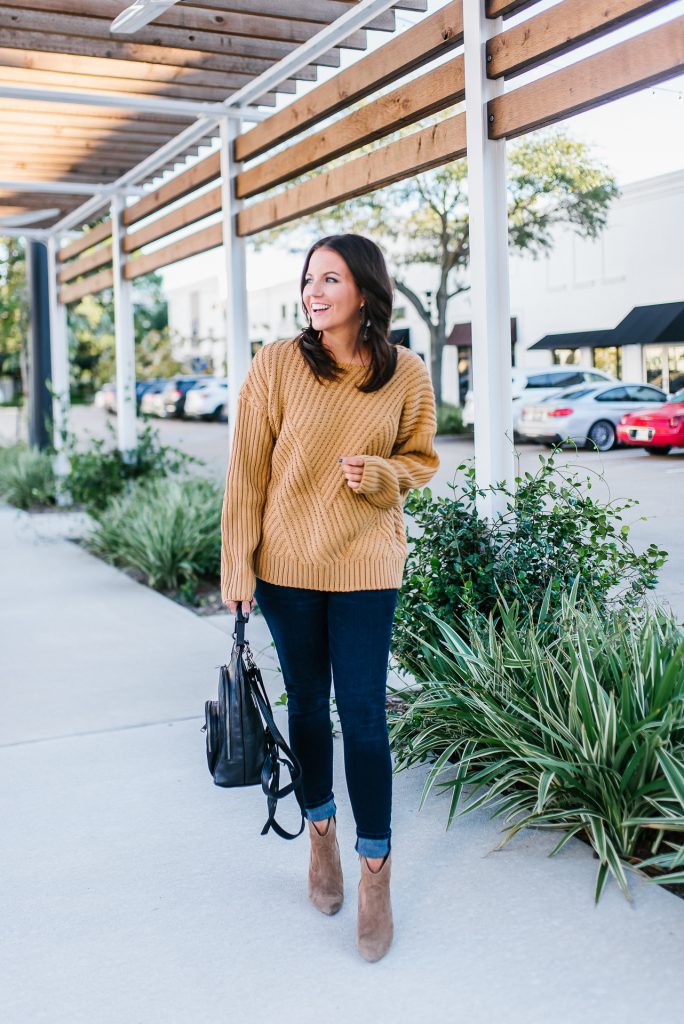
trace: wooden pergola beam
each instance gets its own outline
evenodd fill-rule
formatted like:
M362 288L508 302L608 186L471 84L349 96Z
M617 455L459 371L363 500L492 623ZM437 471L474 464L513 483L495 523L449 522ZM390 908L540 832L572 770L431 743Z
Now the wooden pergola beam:
M488 111L490 124L489 135L492 139L511 138L553 123L585 110L595 107L681 73L684 69L684 15L635 37L490 101Z
M238 175L236 181L236 195L240 198L248 198L387 135L462 100L465 94L463 56L459 55L446 63L407 83L330 125L326 128Z
M75 302L90 294L95 294L113 285L113 270L109 268L92 275L74 283L65 285L59 289L59 301L65 305Z
M222 207L221 194L221 187L219 186L203 194L180 207L160 217L141 228L127 235L124 240L124 251L132 252L149 243L160 239L220 211Z
M350 4L344 0L288 0L287 5L288 16L294 19L320 24L328 24L348 11ZM241 12L279 18L283 16L283 0L200 0L193 5L212 10ZM394 9L390 9L369 22L365 28L384 31L394 31L395 27ZM415 10L425 10L427 5L424 1L409 8ZM402 4L395 4L394 8L400 8Z
M116 159L126 166L132 161L141 160L147 154L156 150L158 144L151 142L146 144L141 141L137 144L127 139L123 140L115 147L110 139L83 140L55 139L42 138L38 143L34 139L30 145L32 159L48 161L61 157L83 165L89 162L113 159L112 149L115 148ZM8 132L4 139L0 159L9 157L20 160L26 157L27 148L26 138L10 136Z
M157 50L158 58L163 63L165 50L192 53L200 52L205 55L229 55L275 62L296 48L297 43L255 39L246 36L165 28L153 22L135 33L135 43L124 43L110 32L109 21L98 18L56 14L24 8L12 8L0 4L0 23L20 38L26 33L46 34L58 39L71 39L79 43L82 53L89 53L94 43L104 43L106 47L133 46L147 47ZM310 63L338 68L340 62L339 49L333 48Z
M235 142L235 157L238 162L253 158L367 96L462 42L463 37L462 0L453 0L443 8L385 44L378 50L357 61L353 65L237 138Z
M125 276L127 280L132 280L158 269L187 258L220 246L223 242L223 226L221 222L187 236L147 255L142 255L125 264Z
M128 227L159 210L169 203L182 198L201 186L220 177L221 173L220 153L216 152L182 172L172 179L127 208L123 214L123 222Z
M134 131L130 131L122 125L111 127L100 126L90 127L54 124L51 118L46 116L44 121L11 120L5 117L1 118L7 140L23 138L34 140L39 127L41 142L63 140L67 142L99 142L116 145L129 143L134 146L148 142L160 146L175 134L146 131L138 128Z
M173 133L182 131L194 117L190 115L153 114L141 111L131 111L124 108L100 108L55 102L48 105L35 100L20 100L0 97L0 116L17 116L26 121L31 118L44 119L47 115L51 123L65 124L76 123L85 125L108 124L115 125L126 121L132 125L156 128L168 129Z
M78 255L87 249L112 236L111 221L107 219L86 232L79 238L73 240L62 247L57 254L57 258L59 262L64 262Z
M112 242L109 243L67 264L60 269L58 273L58 281L60 284L65 283L90 272L95 269L111 263L112 261Z
M671 4L674 0L606 0L598 5L595 0L563 0L565 1L493 37L487 45L488 77L495 78L519 74L550 59L556 55L567 52L653 11Z
M310 180L291 187L287 191L242 210L237 214L237 231L240 236L250 235L279 225L363 194L369 193L403 179L464 156L466 149L465 114L458 114L321 174Z
M226 91L240 88L251 81L251 77L244 74L201 70L174 65L126 61L85 56L67 56L57 53L35 53L17 49L1 48L0 53L0 66L7 68L22 68L43 72L68 73L75 88L79 77L89 80L97 78L124 79L138 81L165 82L206 87L225 88ZM279 84L274 92L291 94L296 92L296 81L291 78ZM116 91L115 83L111 82L110 89Z
M234 12L226 5L220 12L198 6L175 6L158 15L150 25L136 33L144 41L143 34L153 42L159 30L172 29L174 37L187 39L190 32L200 46L205 34L240 35L261 40L271 40L298 44L306 41L319 31L319 26L295 17L287 7L287 18L283 18L283 7L277 17L262 14L254 10L247 12ZM42 12L84 18L84 5L82 0L32 0L31 8ZM88 11L87 18L103 30L103 34L110 35L109 28L111 22L121 11L119 0L97 0L97 4ZM348 48L365 49L367 44L365 31L361 30L351 34L341 45ZM3 0L3 7L25 8L25 0ZM182 42L170 45L186 45Z
M129 96L184 99L200 102L222 102L239 88L235 83L232 88L205 87L196 83L176 82L160 82L155 80L111 78L99 76L76 76L66 73L45 72L14 68L8 69L0 64L0 85L22 85L28 88L39 87L52 87L78 93L106 92ZM275 106L276 94L271 93L261 98L263 105Z
M486 10L486 15L488 18L507 17L520 12L525 9L539 2L539 0L485 0Z
M44 52L104 58L112 57L121 60L150 63L166 63L210 71L218 71L256 76L269 69L275 60L233 54L227 55L196 49L184 49L94 38L86 40L77 36L61 35L52 32L8 29L0 23L0 47L22 49L34 52ZM295 79L314 81L317 73L315 67L310 65L289 76Z
M0 165L6 170L10 166L15 170L29 171L34 168L62 169L82 173L87 169L91 181L97 181L100 174L119 173L130 166L131 158L109 151L72 155L66 152L62 155L36 152L27 153L25 148L23 155L15 156L2 150L0 154Z

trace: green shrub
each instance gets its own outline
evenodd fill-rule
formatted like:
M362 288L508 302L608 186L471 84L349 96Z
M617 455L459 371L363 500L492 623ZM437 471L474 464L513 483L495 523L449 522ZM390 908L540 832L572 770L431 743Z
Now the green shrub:
M443 403L437 410L437 435L452 434L459 434L464 432L464 428L461 408L448 403Z
M164 446L159 443L159 434L148 423L139 432L137 445L130 461L124 461L122 454L115 445L113 438L108 448L106 440L93 440L85 451L77 451L73 436L68 437L67 448L71 465L68 486L72 501L92 512L102 511L113 497L121 494L129 482L143 478L160 478L179 471L190 463L199 461L170 446ZM110 424L110 433L115 434Z
M490 489L505 496L506 513L491 522L479 514L476 503L479 492L472 467L462 464L463 484L454 488L454 497L433 500L430 488L410 493L404 507L422 532L420 536L409 536L410 543L394 626L392 651L400 667L420 678L422 655L413 634L434 642L438 636L428 611L460 630L469 612L496 616L499 596L509 603L517 601L525 615L538 611L550 587L553 608L578 578L578 602L590 598L599 608L637 604L657 582L657 572L668 556L653 543L640 555L629 544L629 527L622 522L624 512L638 503L634 500L603 501L591 495L592 482L583 480L576 471L555 469L555 456L540 457L540 470L534 475L528 472L518 480L515 494L501 485Z
M29 509L35 506L55 505L56 500L56 485L51 456L48 452L26 446L23 442L0 448L0 498L22 509Z
M398 692L402 709L390 714L390 734L399 770L426 760L433 763L420 806L441 774L448 770L450 778L436 784L452 795L447 823L479 806L489 806L509 826L501 846L526 825L565 832L552 853L556 853L571 836L580 833L591 843L600 861L595 894L597 902L610 873L628 896L625 864L656 871L654 882L684 882L684 692L684 632L663 612L616 611L607 615L589 603L584 611L576 605L576 592L553 613L548 600L533 620L521 618L519 606L502 607L500 623L481 628L471 617L467 641L442 620L433 619L440 636L438 644L423 645L427 685ZM466 805L459 811L463 785L474 785Z
M152 588L174 593L181 592L187 597L193 591L192 584L199 579L218 579L220 572L220 523L222 491L213 481L202 479L179 480L170 478L141 481L133 485L127 494L112 498L105 509L95 513L96 525L85 541L88 548L114 565L137 570Z

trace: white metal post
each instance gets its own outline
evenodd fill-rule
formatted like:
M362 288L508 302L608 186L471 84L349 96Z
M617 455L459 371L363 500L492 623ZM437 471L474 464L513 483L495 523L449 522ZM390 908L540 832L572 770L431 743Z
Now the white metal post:
M126 459L131 458L130 454L137 446L136 402L135 397L135 348L132 291L132 283L124 278L125 258L123 244L125 231L122 218L125 203L121 195L113 196L111 205L113 290L115 327L117 432L118 447Z
M239 389L248 371L251 359L246 277L246 241L237 235L237 214L243 203L235 198L235 179L241 166L233 160L233 143L240 131L240 122L224 120L221 124L221 153L223 237L227 289L226 294L226 357L228 384L228 413L229 447L232 446L233 430L236 419Z
M53 417L53 443L57 453L54 462L55 475L58 482L57 497L59 504L65 504L69 501L64 484L70 468L65 446L68 428L68 418L70 406L69 373L69 357L66 306L59 301L58 284L57 250L59 243L58 237L47 240L49 312L51 356L51 372L53 399L52 409Z
M508 276L508 244L505 142L488 139L488 101L503 90L503 81L491 81L487 79L486 41L502 29L503 19L488 19L485 14L485 0L466 0L463 5L467 140L472 328L472 361L475 416L475 465L478 484L483 488L504 481L511 487L514 479L509 281ZM480 512L491 518L504 510L505 500L487 493L480 501Z

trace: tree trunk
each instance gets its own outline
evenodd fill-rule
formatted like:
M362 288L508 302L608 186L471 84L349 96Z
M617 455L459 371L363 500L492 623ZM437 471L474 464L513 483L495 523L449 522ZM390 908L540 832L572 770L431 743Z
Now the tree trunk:
M439 408L443 404L442 391L442 371L444 346L446 341L446 333L445 324L441 323L433 326L431 333L431 374L435 397L436 404Z

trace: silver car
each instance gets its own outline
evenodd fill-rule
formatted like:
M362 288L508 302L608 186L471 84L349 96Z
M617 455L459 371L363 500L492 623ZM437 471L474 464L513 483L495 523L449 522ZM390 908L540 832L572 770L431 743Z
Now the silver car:
M660 388L640 383L616 382L612 384L577 386L538 403L526 403L522 408L517 429L523 437L550 445L563 442L605 451L612 449L616 442L616 426L625 414L664 403L667 399L666 393Z

